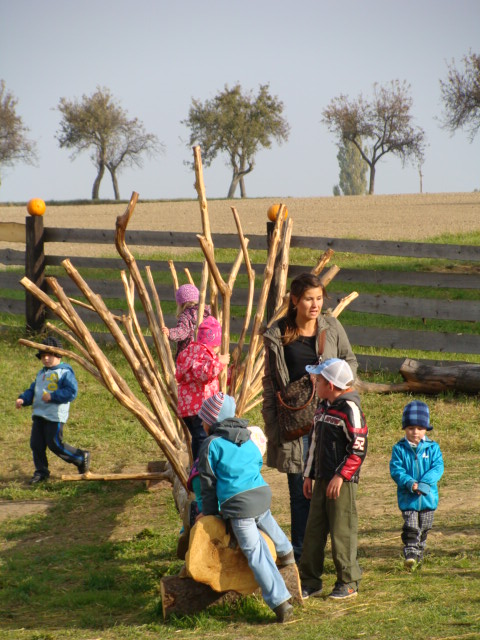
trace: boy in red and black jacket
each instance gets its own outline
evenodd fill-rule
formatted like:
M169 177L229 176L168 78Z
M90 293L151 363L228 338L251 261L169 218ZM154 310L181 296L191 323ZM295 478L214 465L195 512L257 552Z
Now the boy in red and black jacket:
M353 372L346 361L334 358L315 366L306 366L307 371L314 376L317 394L321 401L315 415L309 451L304 473L304 495L311 501L302 554L299 564L303 597L319 596L322 590L322 578L327 538L331 536L332 555L337 574L337 581L329 597L338 601L357 595L361 572L357 559L357 541L358 521L356 507L356 497L360 468L366 456L368 428L361 408L359 395L352 387L354 380Z

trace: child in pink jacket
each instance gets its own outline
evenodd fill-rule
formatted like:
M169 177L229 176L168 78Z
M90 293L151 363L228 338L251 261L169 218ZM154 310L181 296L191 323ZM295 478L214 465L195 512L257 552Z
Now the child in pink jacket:
M207 437L201 421L198 417L198 413L202 405L203 401L219 391L219 374L229 362L230 354L218 354L221 343L221 325L213 316L209 316L198 327L197 342L192 342L178 355L175 375L178 386L178 413L184 420L192 437L192 448L193 460L197 458L201 443Z

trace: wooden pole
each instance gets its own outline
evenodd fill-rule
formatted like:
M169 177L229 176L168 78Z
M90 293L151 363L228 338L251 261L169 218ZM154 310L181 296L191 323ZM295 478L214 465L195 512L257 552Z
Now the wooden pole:
M44 243L44 228L42 216L27 216L25 229L26 235L25 276L41 290L45 292L45 266ZM44 327L45 317L45 307L44 303L27 290L26 293L26 325L27 331L34 333L40 333Z

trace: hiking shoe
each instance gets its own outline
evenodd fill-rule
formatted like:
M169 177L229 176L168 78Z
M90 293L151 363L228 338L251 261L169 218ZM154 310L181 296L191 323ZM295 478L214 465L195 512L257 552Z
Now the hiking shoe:
M287 621L292 618L293 614L293 607L288 600L285 601L275 608L273 610L276 616L276 621L279 623L283 623Z
M310 597L320 597L320 596L322 592L323 585L321 583L319 587L302 586L302 599L307 599Z
M30 485L34 485L47 480L48 476L43 475L39 472L35 472L29 482Z
M331 599L342 600L358 596L358 589L351 587L346 584L337 582L334 588L328 597Z
M411 571L415 569L417 567L418 563L415 557L413 556L407 556L404 561L404 568Z
M78 470L79 474L83 474L88 472L90 465L90 454L88 451L84 451L84 457L82 463L78 466Z
M276 563L277 567L284 567L295 563L294 551L292 550L282 556L277 556Z

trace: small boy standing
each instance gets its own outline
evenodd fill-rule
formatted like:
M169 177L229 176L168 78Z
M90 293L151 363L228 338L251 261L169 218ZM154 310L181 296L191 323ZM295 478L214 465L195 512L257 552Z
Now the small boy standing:
M236 407L234 398L219 392L204 401L198 415L202 420L208 436L201 446L198 464L201 485L202 511L198 517L205 515L220 515L229 522L239 546L244 554L262 592L263 598L276 615L277 622L282 623L291 618L294 609L289 601L291 596L277 567L295 563L292 545L270 512L271 491L260 472L263 463L262 454L252 439L246 420L235 418ZM277 565L273 559L267 544L260 531L266 533L271 539L277 552Z
M405 431L405 437L393 446L390 464L390 475L397 485L397 498L399 508L402 512L404 523L401 536L404 547L403 551L405 568L412 569L422 562L428 531L433 527L434 512L438 505L438 492L437 483L444 473L444 464L440 446L425 435L434 428L430 423L430 412L426 403L419 401L413 401L405 406L402 417L402 427Z
M63 427L68 418L70 402L76 398L78 387L74 372L70 365L61 362L61 356L55 353L40 350L36 355L42 362L43 367L38 373L33 383L16 399L16 408L33 405L32 416L32 426L30 444L32 450L35 472L29 483L34 484L47 480L50 474L46 452L47 447L55 454L67 462L75 465L81 475L89 470L90 456L89 452L71 446L63 442ZM54 337L47 337L41 344L53 348L61 348L61 342Z
M357 596L361 573L357 558L357 542L358 522L356 499L360 468L366 456L368 430L364 414L361 409L359 394L353 389L354 375L347 361L335 357L317 365L309 365L305 368L315 379L316 392L321 401L315 414L310 446L304 473L304 496L311 501L302 554L299 563L303 598L317 597L321 594L326 542L330 533L333 559L337 575L337 581L329 597L338 601Z

